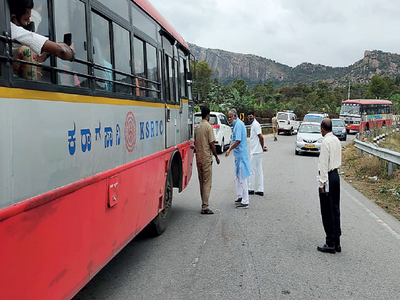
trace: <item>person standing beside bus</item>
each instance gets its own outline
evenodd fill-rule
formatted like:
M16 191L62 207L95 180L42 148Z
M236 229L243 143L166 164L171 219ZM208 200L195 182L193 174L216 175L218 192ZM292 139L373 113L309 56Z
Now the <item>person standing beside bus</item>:
M236 185L237 201L236 199L237 208L248 208L249 202L248 186L246 178L248 178L251 174L249 159L247 149L247 130L244 124L238 117L236 109L231 109L229 112L229 119L233 126L232 139L232 143L230 147L224 156L228 157L231 151L234 150L235 164L235 173Z
M275 113L272 119L272 127L273 131L274 141L277 141L278 120L277 121L276 115Z
M201 112L202 116L202 120L199 125L195 128L194 135L196 155L196 161L198 173L198 177L200 186L200 191L202 202L202 207L201 214L215 214L209 207L209 198L211 190L212 182L212 156L214 155L216 159L218 165L220 161L217 155L216 148L214 144L215 138L212 126L209 124L210 114L210 109L207 107L202 107Z
M45 53L53 54L64 60L74 61L75 53L72 43L70 47L64 43L56 43L51 41L46 37L36 33L32 32L32 28L30 20L32 10L34 6L33 0L9 0L11 24L11 38L23 45L21 46L14 42L12 49L14 58L21 59L30 62L37 63L43 62L45 58ZM30 71L18 70L18 67L25 68L16 62L14 70L14 74L18 76L22 74L23 77L27 79L38 79L36 68L29 67Z
M341 252L340 239L341 234L340 215L340 180L338 172L338 169L341 165L341 145L339 140L332 132L332 121L328 118L324 118L321 124L321 133L324 138L322 142L318 168L319 170L319 193L321 213L324 228L326 235L326 243L322 246L317 247L317 251L332 253Z
M250 161L251 173L248 184L249 190L249 194L255 194L260 196L264 196L264 187L263 183L264 179L263 174L262 158L263 152L269 151L265 145L260 124L255 118L253 111L248 115L248 119L251 126L250 133ZM257 173L258 189L255 193L255 179Z

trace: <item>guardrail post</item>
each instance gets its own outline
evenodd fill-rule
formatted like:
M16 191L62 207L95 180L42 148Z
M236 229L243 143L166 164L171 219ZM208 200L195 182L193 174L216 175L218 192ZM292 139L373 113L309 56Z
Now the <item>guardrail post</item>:
M359 156L362 157L363 153L363 152L360 148L359 150Z
M388 174L390 177L393 173L393 163L392 162L388 162Z

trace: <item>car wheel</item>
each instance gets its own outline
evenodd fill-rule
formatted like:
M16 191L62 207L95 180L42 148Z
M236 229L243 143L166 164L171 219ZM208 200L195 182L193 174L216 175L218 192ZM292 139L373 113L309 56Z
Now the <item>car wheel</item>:
M299 155L299 151L295 150L295 155Z
M289 132L289 135L292 136L293 134L293 127L292 127Z
M347 135L345 135L343 139L343 141L346 141L347 139Z

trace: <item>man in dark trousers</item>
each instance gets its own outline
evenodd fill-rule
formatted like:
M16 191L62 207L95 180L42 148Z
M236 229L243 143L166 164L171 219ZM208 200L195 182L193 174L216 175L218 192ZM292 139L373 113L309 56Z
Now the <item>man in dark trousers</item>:
M196 161L198 173L199 182L200 186L200 192L202 200L202 207L201 214L214 214L212 210L209 209L209 198L211 190L212 180L212 156L214 155L216 159L218 165L220 161L217 155L216 149L214 144L215 138L212 126L209 124L210 114L210 109L207 107L202 107L201 112L202 116L202 120L199 125L195 129L194 134L196 154Z
M321 150L319 158L319 193L321 212L323 225L326 235L326 243L322 246L317 247L318 251L330 253L341 252L340 238L341 234L340 217L340 181L338 169L341 165L341 145L339 140L332 132L332 122L329 118L325 118L321 124L321 132L324 138L321 146Z

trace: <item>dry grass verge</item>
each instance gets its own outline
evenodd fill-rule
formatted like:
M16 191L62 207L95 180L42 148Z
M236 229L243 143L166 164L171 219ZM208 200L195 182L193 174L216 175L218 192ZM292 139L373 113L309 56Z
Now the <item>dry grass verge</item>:
M399 220L400 220L400 169L394 165L393 176L388 176L388 163L377 158L364 153L362 158L359 155L359 150L354 147L354 142L347 145L342 151L342 159L341 176L354 187L377 204ZM398 137L394 136L383 141L386 143L385 148L397 149L399 142L392 141Z

